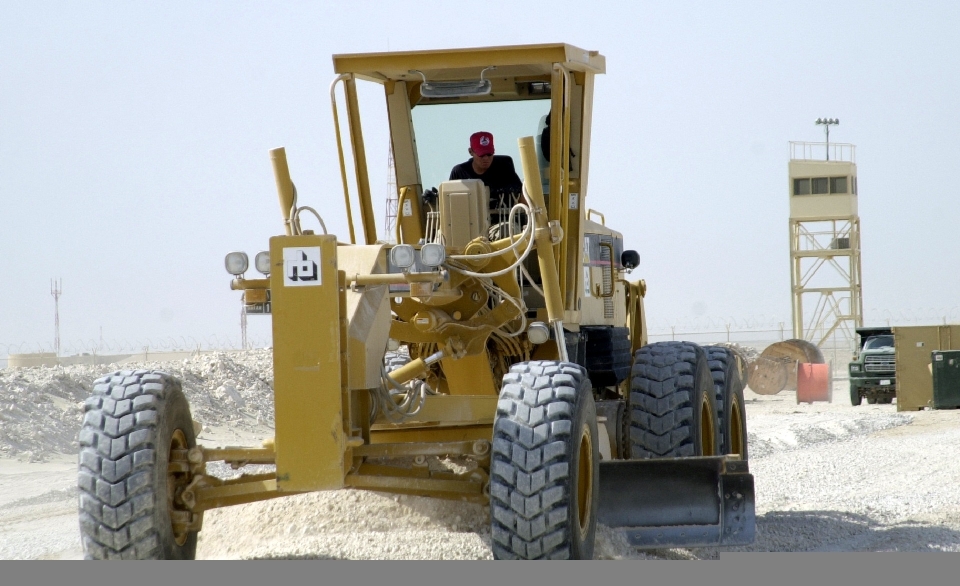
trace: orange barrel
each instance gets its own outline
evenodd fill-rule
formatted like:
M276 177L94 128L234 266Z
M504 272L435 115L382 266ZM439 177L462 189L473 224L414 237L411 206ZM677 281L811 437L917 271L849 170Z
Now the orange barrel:
M831 399L830 386L829 365L821 363L799 363L797 371L797 403L805 402L811 404L816 401L829 402Z

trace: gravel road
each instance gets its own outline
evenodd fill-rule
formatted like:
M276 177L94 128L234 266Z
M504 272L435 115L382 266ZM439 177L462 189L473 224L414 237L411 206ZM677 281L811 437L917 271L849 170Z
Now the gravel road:
M895 405L848 405L843 381L835 386L836 403L797 404L791 391L768 397L745 391L751 469L756 481L757 541L749 547L636 551L615 530L598 528L597 559L711 559L726 551L960 551L960 465L956 456L960 441L960 410L897 413ZM295 558L378 559L491 559L488 507L368 492L344 491L308 494L207 512L198 547L199 559ZM75 436L79 426L78 406L95 378L108 368L76 367L0 371L0 475L0 559L81 559L77 514ZM271 365L265 350L247 353L199 356L175 363L122 366L164 369L183 377L185 391L204 427L199 440L206 445L255 445L272 434ZM223 466L212 470L223 477L235 472Z

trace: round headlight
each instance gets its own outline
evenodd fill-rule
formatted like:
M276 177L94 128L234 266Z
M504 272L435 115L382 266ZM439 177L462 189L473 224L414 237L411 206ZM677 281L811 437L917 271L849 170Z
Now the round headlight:
M390 251L390 260L392 264L399 268L403 269L408 268L414 264L415 260L415 250L411 245L405 244L401 244L393 247Z
M257 254L255 258L255 266L256 270L264 275L269 275L271 266L270 265L270 253L267 251L262 251Z
M529 341L534 344L542 344L548 341L550 336L550 332L548 326L541 322L533 322L528 327L527 333Z
M421 260L424 265L435 267L441 265L445 259L445 248L442 244L436 243L429 243L423 245L420 252Z
M248 256L243 252L229 252L225 258L225 267L228 273L237 276L244 274L248 268L249 264Z

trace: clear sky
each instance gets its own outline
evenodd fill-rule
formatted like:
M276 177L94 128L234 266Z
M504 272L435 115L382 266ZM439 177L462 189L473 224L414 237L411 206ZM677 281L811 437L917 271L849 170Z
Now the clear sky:
M599 51L607 57L607 74L597 79L588 206L602 211L642 258L634 277L646 279L648 320L651 328L709 320L790 321L787 169L789 141L822 141L816 117L840 118L830 140L857 144L865 315L868 324L888 317L947 314L959 322L960 197L953 176L960 160L960 2L937 2L455 2L20 2L0 0L0 243L4 292L0 313L0 354L51 348L54 329L50 279L62 278L61 345L77 352L98 342L158 345L169 340L239 340L239 293L230 291L222 257L233 249L255 254L281 229L268 149L285 145L301 203L319 209L330 230L347 237L329 98L333 53L559 42ZM379 226L387 192L385 135L375 116L364 121ZM269 339L269 318L250 316L248 333L254 342ZM382 106L382 98L366 93L360 99ZM466 137L454 161L466 159Z

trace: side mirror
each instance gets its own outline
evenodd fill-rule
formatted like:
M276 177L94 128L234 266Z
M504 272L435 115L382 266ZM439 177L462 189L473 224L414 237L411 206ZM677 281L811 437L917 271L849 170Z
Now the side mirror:
M638 252L634 250L626 250L621 253L621 265L628 270L631 270L635 268L639 265L640 257Z

